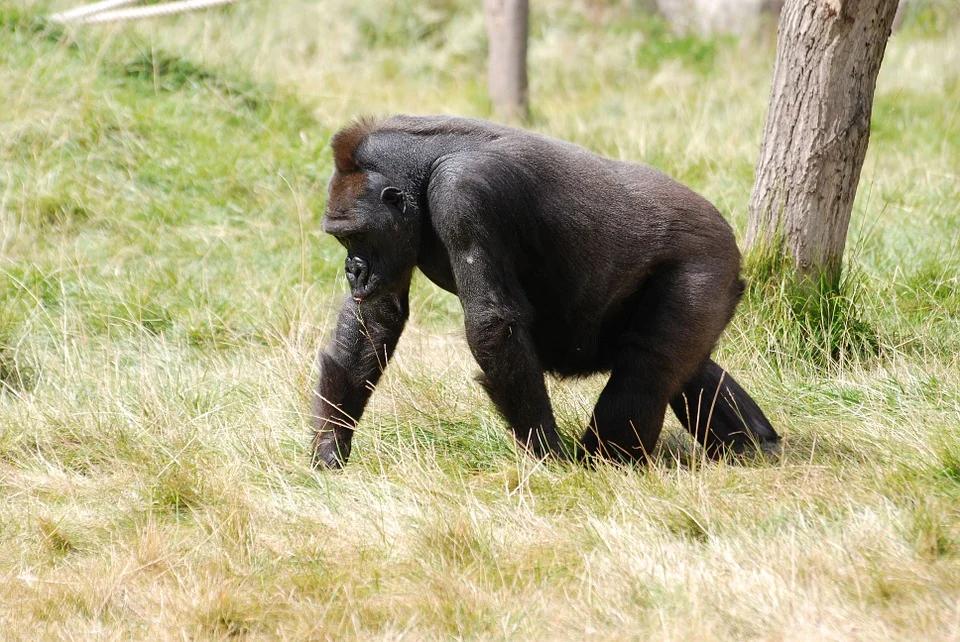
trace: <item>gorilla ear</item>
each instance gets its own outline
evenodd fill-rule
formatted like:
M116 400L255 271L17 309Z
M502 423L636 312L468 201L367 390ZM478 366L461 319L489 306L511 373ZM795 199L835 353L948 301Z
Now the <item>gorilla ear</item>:
M400 209L405 212L406 205L403 191L396 187L388 186L382 190L380 197L383 203Z

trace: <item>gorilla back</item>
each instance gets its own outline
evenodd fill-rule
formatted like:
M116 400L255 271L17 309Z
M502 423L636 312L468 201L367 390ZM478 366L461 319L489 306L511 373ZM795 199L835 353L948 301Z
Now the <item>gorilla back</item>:
M595 155L581 147L525 131L465 118L398 116L382 121L358 121L338 133L332 141L335 164L323 226L347 248L346 272L352 290L341 311L334 340L320 354L320 377L315 397L314 461L319 465L342 466L349 452L352 434L372 389L391 355L407 317L407 291L414 266L442 288L457 294L464 309L467 342L483 373L480 380L522 446L538 456L562 450L543 378L544 370L566 376L610 372L581 442L580 454L626 462L644 460L658 438L668 404L711 455L755 446L772 447L779 438L758 406L734 380L708 357L741 296L740 257L731 228L708 201L656 170Z

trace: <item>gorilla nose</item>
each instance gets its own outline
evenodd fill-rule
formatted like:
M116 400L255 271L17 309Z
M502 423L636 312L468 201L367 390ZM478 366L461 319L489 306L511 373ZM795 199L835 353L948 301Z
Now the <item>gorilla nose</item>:
M367 263L364 259L357 257L347 257L345 264L345 271L350 287L355 291L359 290L365 287L367 283L369 275L369 268Z

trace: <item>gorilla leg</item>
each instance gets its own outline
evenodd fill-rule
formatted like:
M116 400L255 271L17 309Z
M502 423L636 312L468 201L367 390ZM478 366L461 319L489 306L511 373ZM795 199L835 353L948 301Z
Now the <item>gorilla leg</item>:
M780 438L758 405L738 383L716 363L708 359L670 402L670 406L678 419L706 450L711 457L717 457L727 450L737 453L743 453L755 448L771 453L776 452Z
M666 407L666 397L661 391L659 395L655 383L645 373L642 365L645 361L640 354L636 354L635 367L626 365L614 370L595 407L588 427L582 439L583 448L589 454L624 463L643 461L655 445L661 431Z
M586 452L623 462L643 461L652 450L661 431L666 407L707 358L728 321L737 302L740 289L735 273L715 264L701 263L673 267L651 275L630 303L630 314L625 330L610 341L613 366L610 379L601 394L582 442Z

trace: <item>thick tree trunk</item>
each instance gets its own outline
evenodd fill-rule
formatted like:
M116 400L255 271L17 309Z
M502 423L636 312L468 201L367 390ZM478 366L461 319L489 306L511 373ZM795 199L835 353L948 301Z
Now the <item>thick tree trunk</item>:
M771 258L789 258L802 275L827 277L833 283L839 276L847 229L868 140L875 83L899 0L787 0L781 14L774 74L762 146L749 211L748 245Z
M501 117L512 120L521 120L527 115L528 103L527 72L527 48L529 9L527 0L484 0L485 13L489 47L488 58L488 90L495 110Z

